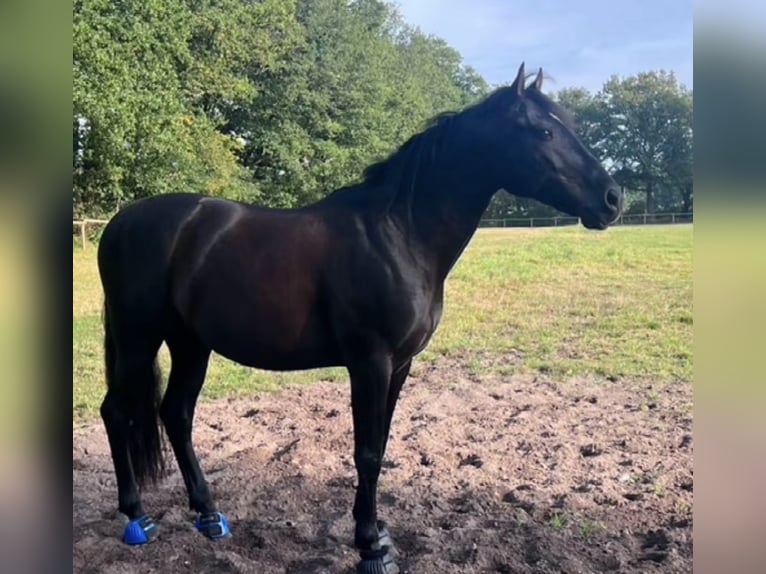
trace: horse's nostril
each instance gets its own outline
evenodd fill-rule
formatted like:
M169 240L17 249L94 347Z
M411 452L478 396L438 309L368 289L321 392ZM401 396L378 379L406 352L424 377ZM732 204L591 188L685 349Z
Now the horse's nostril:
M616 210L620 209L622 194L620 190L616 188L609 188L605 195L605 202L611 209Z

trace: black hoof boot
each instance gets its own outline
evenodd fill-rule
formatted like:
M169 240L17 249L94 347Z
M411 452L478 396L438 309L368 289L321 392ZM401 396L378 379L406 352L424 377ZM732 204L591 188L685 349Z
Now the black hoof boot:
M356 570L356 574L398 574L400 570L392 556L388 551L388 547L384 547L380 550L362 551L361 554L362 559L357 565Z
M194 523L197 530L212 540L216 540L229 537L231 533L227 518L220 512L213 512L205 514L201 514Z

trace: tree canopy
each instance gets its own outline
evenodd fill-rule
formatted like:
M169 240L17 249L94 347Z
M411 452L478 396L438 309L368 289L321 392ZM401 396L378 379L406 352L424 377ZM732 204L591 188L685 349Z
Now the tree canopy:
M438 113L461 108L490 91L486 81L446 42L406 23L391 2L374 0L75 0L73 36L73 198L75 215L106 215L134 199L164 192L191 190L278 207L303 205L359 178L366 166L390 153ZM582 89L563 90L556 96L576 114L585 138L621 178L620 183L643 196L646 209L691 208L691 94L664 72L650 72L631 78L612 78L597 95ZM528 202L518 202L500 194L489 210L494 215L549 214L550 208Z
M597 94L591 94L582 89L563 90L557 95L560 102L574 112L583 139L609 167L617 182L632 195L632 210L651 213L676 210L689 211L692 207L692 160L693 101L691 91L679 84L674 74L662 71L652 71L625 78L612 76Z

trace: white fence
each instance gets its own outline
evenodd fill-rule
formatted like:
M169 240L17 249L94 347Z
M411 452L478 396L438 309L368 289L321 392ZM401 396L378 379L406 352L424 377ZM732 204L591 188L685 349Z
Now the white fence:
M83 246L85 245L88 238L88 234L87 233L88 227L101 226L105 225L109 220L98 219L94 219L86 218L79 220L73 220L73 231L77 228Z

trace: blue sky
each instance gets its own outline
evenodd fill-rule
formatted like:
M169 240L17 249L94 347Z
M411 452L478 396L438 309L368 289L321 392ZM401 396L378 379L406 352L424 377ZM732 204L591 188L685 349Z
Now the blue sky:
M541 66L552 79L547 81L546 90L555 91L565 87L583 86L595 93L612 74L627 76L643 71L662 69L675 72L680 82L693 88L693 6L691 0L395 0L405 21L420 27L423 32L442 37L462 54L465 62L477 69L490 84L512 81L522 59L530 72Z

